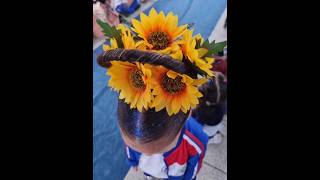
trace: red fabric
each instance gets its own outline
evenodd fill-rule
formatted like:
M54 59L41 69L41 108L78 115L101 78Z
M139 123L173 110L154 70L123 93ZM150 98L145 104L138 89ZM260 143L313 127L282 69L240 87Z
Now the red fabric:
M191 137L189 138L192 139L200 148L202 152L200 158L199 164L198 165L198 169L197 171L198 173L201 168L202 166L202 161L204 157L205 151L204 146L198 138L193 135L190 131L186 130L185 134L189 136L187 137Z
M187 146L187 142L184 140L182 140L181 144L176 148L174 152L173 152L168 156L165 158L166 163L169 165L171 165L175 163L176 162L181 165L185 164L186 162L187 164L188 156L188 152L186 146Z

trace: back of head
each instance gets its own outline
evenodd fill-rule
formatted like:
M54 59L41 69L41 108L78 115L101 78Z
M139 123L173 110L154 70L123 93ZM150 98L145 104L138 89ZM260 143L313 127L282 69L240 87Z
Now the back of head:
M192 116L197 119L200 123L210 125L215 125L219 123L222 119L226 109L225 108L227 97L227 85L222 75L217 75L215 79L208 82L200 87L199 90L203 95L204 96L199 99L199 104L196 109L192 111Z
M177 114L169 116L165 109L161 110L162 111L157 112L153 109L145 110L142 112L140 112L136 109L130 109L130 105L126 104L123 100L119 100L118 107L118 122L121 130L123 134L132 140L143 144L158 140L162 138L166 140L164 141L171 142L175 138L181 129L188 117L189 113L184 113L181 111Z

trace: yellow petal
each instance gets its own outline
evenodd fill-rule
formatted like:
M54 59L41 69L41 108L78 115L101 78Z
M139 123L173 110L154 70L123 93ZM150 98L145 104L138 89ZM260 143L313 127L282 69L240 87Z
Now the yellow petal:
M143 102L143 100L142 95L141 97L139 93L139 98L137 102L137 108L139 112L142 112Z
M202 79L198 79L194 80L192 84L196 86L200 86L208 81L208 79L204 78L200 78Z
M174 71L170 70L167 72L167 76L171 78L171 79L175 79L178 75L179 74Z
M159 95L161 91L159 86L156 87L155 86L152 92L152 94L156 96L157 95Z
M175 96L175 97L172 98L171 105L172 110L173 114L177 114L179 112L181 104L179 104L177 98L179 98Z
M174 59L178 60L182 60L183 58L183 56L182 51L178 51L173 54L171 54L171 57Z
M172 34L173 38L173 39L177 39L179 37L186 31L187 27L187 25L183 25L179 27L178 27L176 31Z
M188 84L192 84L194 80L190 77L187 75L183 75L182 82Z
M201 98L199 97L203 97L202 93L198 91L195 93L196 97Z
M161 10L158 16L159 24L158 22L160 29L159 27L159 31L163 31L163 30L165 26L165 20L166 22L165 17L163 10L162 12Z
M173 28L174 30L176 26L173 25L177 22L175 22L175 17L172 12L169 12L167 16L166 17L165 29L162 30L167 30L168 34L169 32L171 36L172 34L170 33L173 33Z
M207 55L208 50L204 48L199 48L198 50L197 48L198 54L198 55L200 58L204 56L206 53Z
M136 107L137 102L139 98L139 94L135 94L134 98L130 105L130 107L131 109Z
M172 19L171 24L172 22L171 26L169 26L171 32L174 30L176 30L178 23L178 16L176 15L172 17Z
M118 48L118 46L117 42L115 38L111 38L110 40L111 48L114 49Z
M207 57L205 58L208 64L213 64L215 60L214 58Z
M105 51L110 50L111 47L108 45L103 44L103 50Z
M173 97L168 97L166 103L166 110L169 116L171 116L173 113L171 106L172 98Z
M194 97L190 97L190 100L191 104L199 104L199 102L198 98Z
M181 102L182 107L186 110L189 110L190 108L190 104L188 99L182 99Z
M152 8L149 13L149 16L153 17L151 16L157 16L158 14L156 10L154 9L156 8Z
M183 113L187 113L187 109L186 109L182 106L181 105L181 109Z
M125 97L125 92L122 90L119 96L119 99L124 99Z
M135 96L134 95L133 93L131 93L127 94L127 97L125 98L125 102L128 104L130 104L131 103L133 99L131 99Z
M151 17L149 17L143 13L140 14L141 24L144 30L146 36L149 34L152 29L152 25L153 21L152 21Z
M191 102L190 106L191 104L191 108L196 108L197 104L192 104Z
M156 97L154 100L156 101L157 98L157 105L155 107L155 111L158 112L164 108L166 107L166 102L164 98L162 97Z
M142 38L146 38L146 37L143 27L139 21L133 18L132 20L133 30L134 31Z

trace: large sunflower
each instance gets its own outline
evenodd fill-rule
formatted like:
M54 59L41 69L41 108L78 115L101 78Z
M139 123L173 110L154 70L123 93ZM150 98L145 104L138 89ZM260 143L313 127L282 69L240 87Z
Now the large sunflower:
M118 92L120 92L119 99L124 99L127 104L130 104L130 108L137 108L141 113L143 108L147 110L152 98L151 91L149 83L148 83L151 77L151 69L145 68L143 64L136 62L135 64L127 62L111 61L111 67L109 68L107 73L110 77L109 84L107 84ZM135 49L135 42L131 34L130 29L120 23L117 27L117 29L121 30L121 39L125 49ZM114 38L110 38L110 45L103 45L104 52L105 51L118 48L117 42Z
M204 79L199 79L195 80L186 75L182 75L175 72L167 69L161 66L153 67L152 71L154 71L152 81L153 85L153 89L152 93L155 97L150 107L154 107L157 112L164 108L166 108L167 113L171 116L173 114L177 114L181 109L185 114L190 108L194 108L199 103L198 98L203 96L198 90L197 87L206 82L208 80Z
M141 22L135 19L132 19L133 31L135 31L142 40L137 43L137 47L140 48L142 47L148 50L153 50L163 54L168 54L177 59L182 60L182 53L179 45L183 42L178 39L183 33L186 29L187 25L178 26L178 16L175 16L171 11L166 17L162 11L159 14L153 7L148 16L143 13L140 14L140 18Z
M199 35L194 36L196 37L192 37L193 31L194 30L186 30L183 35L183 44L181 45L184 56L202 70L206 72L209 75L207 76L212 76L214 75L212 71L211 72L212 66L213 61L214 63L214 58L206 57L203 56L209 51L206 49L202 48L196 49L196 40L200 40L201 44L203 43L203 38Z
M112 66L108 70L107 74L111 77L109 81L109 86L118 92L120 92L119 99L124 99L127 104L130 104L130 108L137 108L141 113L143 106L147 111L150 101L151 103L152 98L150 86L151 70L143 66L143 64L139 63L134 64L126 62L121 62L111 61Z

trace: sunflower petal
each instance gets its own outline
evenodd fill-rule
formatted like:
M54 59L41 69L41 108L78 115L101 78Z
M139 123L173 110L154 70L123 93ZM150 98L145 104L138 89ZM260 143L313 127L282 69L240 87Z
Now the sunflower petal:
M190 106L189 99L185 98L181 100L181 104L184 109L189 110L190 108Z
M103 50L106 51L111 49L112 48L108 45L103 44Z
M198 54L198 55L200 58L204 56L206 53L207 55L208 50L204 48L199 48L198 50L197 48Z
M117 42L115 38L111 38L110 40L111 48L114 49L118 48L118 46Z
M167 76L172 79L175 79L179 74L174 71L170 70L167 72Z
M178 100L176 99L179 97L176 96L172 98L171 105L172 110L173 114L177 114L179 112L181 104L178 104Z
M136 94L135 95L132 102L131 101L130 107L131 109L136 107L136 105L140 95L138 93Z
M183 58L182 50L181 52L180 50L170 55L173 59L180 60L180 62Z
M187 110L182 106L181 105L181 109L183 113L187 113Z
M131 22L132 22L133 27L132 30L136 32L141 38L146 38L145 32L143 27L139 21L133 18Z
M173 34L173 38L176 39L182 35L186 30L187 29L187 25L181 25L183 26L178 27Z
M213 58L207 57L205 58L208 64L213 64L215 61L215 59Z
M167 104L166 103L165 99L162 97L160 97L156 98L158 97L154 98L159 100L156 101L158 101L156 106L155 107L155 111L157 112L161 110L166 107Z
M152 25L153 21L150 16L149 18L146 14L142 13L140 14L141 24L143 28L145 33L145 37L148 36L148 35L152 29Z
M191 104L199 104L199 102L198 98L194 97L193 95L191 98L190 96L190 100Z
M199 78L201 79L197 79L193 81L192 85L199 86L200 86L208 81L208 79L204 78Z
M142 112L143 104L143 97L139 95L139 97L137 103L137 108L139 112Z
M172 99L172 97L167 97L166 106L166 110L169 116L171 116L173 113L171 105Z

